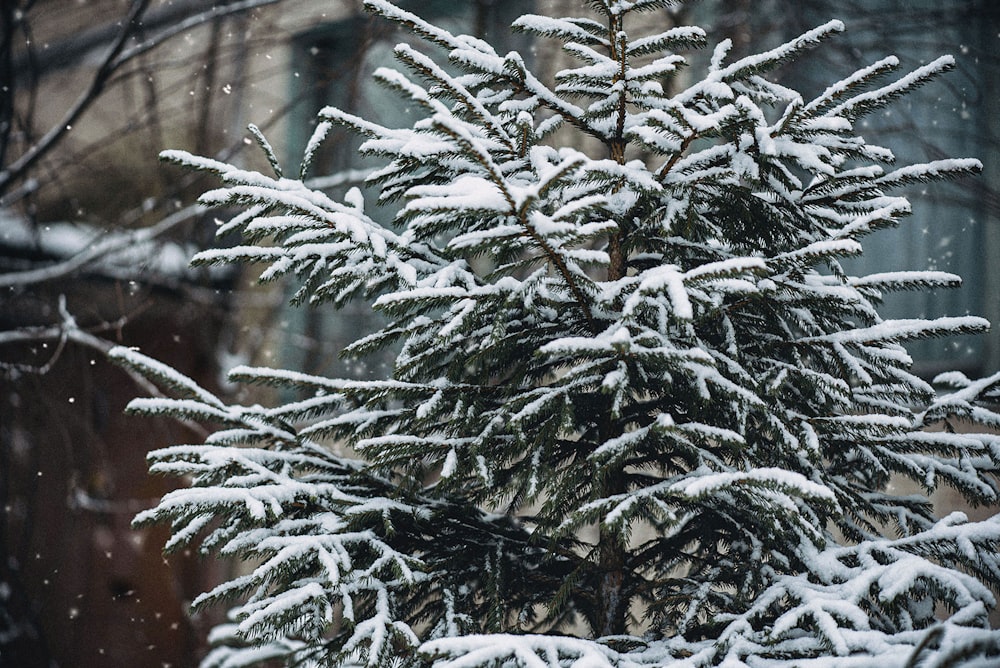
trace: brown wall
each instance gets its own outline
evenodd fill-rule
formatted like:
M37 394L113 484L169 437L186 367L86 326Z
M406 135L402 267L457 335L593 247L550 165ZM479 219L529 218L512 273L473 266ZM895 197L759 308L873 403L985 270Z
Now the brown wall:
M224 574L225 564L181 554L164 559L161 550L167 535L166 527L137 531L129 528L134 513L153 504L175 481L148 476L144 459L147 450L200 438L170 421L126 416L122 411L132 397L144 394L124 372L108 363L98 351L68 343L46 375L11 369L12 363L44 365L58 346L51 342L0 348L0 360L6 368L0 378L0 582L7 583L7 601L0 600L10 622L20 626L12 641L0 642L0 666L108 666L153 667L194 665L208 627L219 619L190 618L187 602ZM44 291L67 291L68 306L82 325L111 322L125 312L133 315L123 328L106 336L137 347L211 387L215 385L214 350L222 315L215 305L195 305L177 295L146 287L131 290L129 285L100 278L52 286ZM0 299L0 320L30 322L54 297L39 291ZM0 615L0 634L11 633Z

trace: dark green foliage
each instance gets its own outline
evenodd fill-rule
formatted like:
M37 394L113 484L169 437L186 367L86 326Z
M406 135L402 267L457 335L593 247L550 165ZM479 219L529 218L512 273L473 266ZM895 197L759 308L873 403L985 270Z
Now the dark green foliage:
M1000 440L985 430L956 429L959 419L1000 426L992 407L1000 378L941 377L958 388L941 396L911 372L905 341L985 329L979 317L884 321L877 308L884 291L955 285L959 277L934 271L851 277L839 262L861 252L865 234L898 223L910 206L890 188L976 172L977 160L951 160L885 171L892 153L855 135L853 122L951 66L946 57L886 85L880 81L899 65L891 58L848 77L811 101L763 77L844 28L833 21L764 54L727 63L728 44L716 47L707 75L678 93L679 49L704 44L702 30L676 27L632 37L666 2L588 2L598 18L521 17L516 29L561 41L579 65L559 73L552 89L535 77L517 54L499 55L479 39L449 34L382 0L369 0L368 7L442 47L452 69L405 45L395 51L410 75L382 68L375 77L427 113L410 128L386 128L336 109L326 108L303 165L333 124L367 136L361 152L387 160L369 181L399 208L392 229L371 220L358 190L339 202L291 180L248 172L174 151L165 158L217 174L223 183L202 201L247 209L220 228L243 233L246 245L200 253L195 262L264 262L263 281L294 274L301 286L293 301L331 309L362 298L387 319L384 328L360 337L343 352L360 357L398 345L391 378L369 381L331 379L272 369L234 368L231 379L298 390L309 397L273 408L229 406L135 353L119 351L121 360L181 391L179 400L137 400L132 410L217 422L222 428L203 445L177 446L152 454L152 470L191 477L193 487L175 492L138 520L172 522L175 546L190 543L262 562L252 574L222 585L198 602L239 597L222 638L260 642L240 649L221 642L208 665L245 665L262 657L325 665L663 665L708 666L851 665L914 653L940 606L951 611L940 647L996 655L997 635L986 627L991 586L1000 580L1000 524L936 516L925 496L895 491L901 479L926 488L953 487L972 503L996 503ZM599 140L597 155L551 143L558 129Z

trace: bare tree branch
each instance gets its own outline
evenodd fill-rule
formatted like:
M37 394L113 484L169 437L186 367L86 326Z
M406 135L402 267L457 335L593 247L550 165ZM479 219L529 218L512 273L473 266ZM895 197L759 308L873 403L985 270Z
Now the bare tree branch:
M124 48L142 24L142 18L150 0L133 0L130 12L88 88L69 109L60 122L56 124L36 143L8 167L0 171L0 207L8 204L2 196L9 188L12 183L22 177L36 162L56 145L100 95L113 74L123 65L138 56L150 51L171 38L207 22L229 15L276 3L282 0L247 0L216 6L177 22L151 37L128 49Z
M117 37L111 45L103 61L88 88L69 109L60 122L56 124L32 147L0 173L0 193L5 192L9 183L16 179L36 162L70 130L75 122L100 94L112 74L121 64L118 58L125 46L127 40L135 29L142 15L149 4L149 0L133 0L128 16Z
M95 350L106 356L109 351L118 345L80 328L75 319L67 310L65 296L60 294L58 306L61 322L55 325L39 327L28 327L0 333L0 345L34 342L54 339L58 341L56 349L45 364L39 367L6 363L0 363L0 369L41 374L47 373L58 360L68 342ZM121 366L122 369L139 388L150 396L161 397L165 396L155 384L133 370ZM180 422L203 438L208 435L208 431L200 425L190 420L181 420ZM107 323L99 329L115 329L123 324L124 320L114 323Z
M100 49L115 39L121 29L121 24L114 20L103 24L77 31L66 38L48 43L43 51L36 54L30 62L26 54L17 55L13 60L13 70L19 75L33 68L48 73L75 66L89 54ZM149 34L195 17L210 14L209 19L280 1L276 0L207 3L203 0L173 0L150 9L143 15L141 23L143 29ZM207 4L214 4L211 10L206 10Z
M0 288L30 285L52 280L66 276L93 262L123 249L139 244L151 241L182 223L192 219L203 213L206 209L199 203L184 208L165 218L155 225L130 232L114 234L91 246L62 262L36 269L8 273L0 275Z
M13 128L14 108L13 94L14 80L16 69L13 65L13 38L15 31L15 6L13 2L0 2L0 84L3 88L0 97L0 165L4 165L9 138Z
M117 62L118 66L158 46L171 38L203 24L225 16L244 12L256 8L281 2L281 0L245 0L228 4L215 6L210 9L173 24L163 31L123 52Z

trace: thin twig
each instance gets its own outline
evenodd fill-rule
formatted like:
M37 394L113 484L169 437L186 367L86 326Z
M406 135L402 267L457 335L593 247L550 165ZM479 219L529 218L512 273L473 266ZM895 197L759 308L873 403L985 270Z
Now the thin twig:
M41 367L27 367L23 365L12 365L2 364L0 367L20 371L30 370L35 373L45 373L54 365L68 341L97 351L106 357L109 351L118 345L80 328L76 321L66 308L65 295L59 295L59 310L63 320L60 324L44 327L26 328L0 333L0 345L34 341L57 339L59 343L53 356ZM162 397L166 396L155 384L134 370L119 366L141 390L149 396ZM209 431L196 422L186 419L178 419L179 422L203 439L209 435Z
M74 123L101 93L108 80L121 63L119 56L122 52L128 39L132 34L149 4L149 0L134 0L126 20L86 91L80 96L63 117L61 121L57 123L33 146L8 167L0 173L0 192L4 191L9 183L18 177L33 165L72 129Z

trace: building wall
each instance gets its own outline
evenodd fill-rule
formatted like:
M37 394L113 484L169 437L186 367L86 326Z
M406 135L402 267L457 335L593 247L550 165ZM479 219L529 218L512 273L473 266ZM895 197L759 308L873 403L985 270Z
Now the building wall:
M117 69L100 94L54 150L33 171L35 195L16 203L39 220L84 219L97 224L113 225L131 208L163 204L159 201L185 195L180 172L159 166L156 156L164 148L179 148L205 155L240 160L245 155L249 165L262 167L267 165L247 143L246 123L253 122L269 134L285 134L284 120L291 105L289 49L293 34L356 9L355 3L345 0L318 3L305 0L284 0L280 3L209 21L173 37ZM9 160L28 149L50 128L59 127L68 108L87 90L130 3L116 0L81 3L41 0L26 15L32 38L29 51L21 41L16 45L14 65L18 72L14 97L20 119ZM126 44L126 51L145 39L155 40L169 25L153 21L176 4L207 8L214 5L186 0L153 0L146 14L149 26ZM106 36L103 42L87 39L92 32Z
M162 550L169 528L131 529L131 519L178 483L147 474L145 456L149 450L204 437L170 421L126 416L123 408L132 397L145 393L122 370L109 364L99 351L68 342L64 347L51 339L0 348L0 621L0 666L24 668L129 666L157 668L192 665L205 648L206 631L219 620L219 610L191 618L188 602L225 575L227 563L184 553L164 557ZM105 333L108 339L134 346L186 373L208 388L217 388L216 343L225 313L216 304L194 303L175 291L91 275L73 278L0 299L0 332L47 320L49 305L61 295L82 324L114 323L128 313L128 322ZM33 371L51 363L47 374Z

